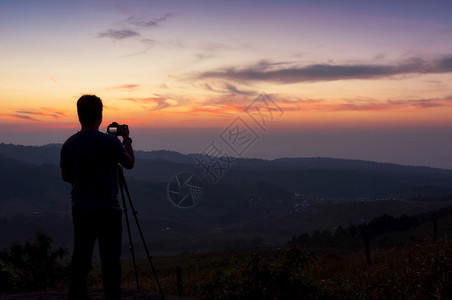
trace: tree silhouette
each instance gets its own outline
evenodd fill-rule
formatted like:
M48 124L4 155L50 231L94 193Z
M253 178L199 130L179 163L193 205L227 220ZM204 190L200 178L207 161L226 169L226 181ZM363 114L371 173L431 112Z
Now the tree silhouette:
M23 245L16 243L12 244L9 251L7 250L0 251L0 266L3 266L2 275L12 282L13 285L12 290L30 291L39 290L43 290L56 287L60 279L65 278L67 273L67 268L57 260L63 257L68 252L60 247L52 251L53 239L43 232L36 233L36 241L28 241Z

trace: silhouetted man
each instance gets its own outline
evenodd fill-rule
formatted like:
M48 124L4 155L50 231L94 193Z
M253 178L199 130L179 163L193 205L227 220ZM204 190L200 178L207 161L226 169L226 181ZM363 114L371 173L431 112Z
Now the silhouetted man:
M74 246L70 286L68 295L68 299L88 299L87 284L88 273L91 269L91 258L96 239L97 240L101 259L102 275L106 299L120 299L121 271L120 261L122 232L122 214L118 198L118 187L117 168L119 164L128 169L133 168L135 160L132 144L128 129L122 131L123 143L115 136L99 132L99 127L102 121L102 113L103 107L101 99L93 95L83 95L77 102L77 112L81 126L81 130L66 140L61 151L60 167L63 180L72 184L71 198L72 202L72 213L74 229Z

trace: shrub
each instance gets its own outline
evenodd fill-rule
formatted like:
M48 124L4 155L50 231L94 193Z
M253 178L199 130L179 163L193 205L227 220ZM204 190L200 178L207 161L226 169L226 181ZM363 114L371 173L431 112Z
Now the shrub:
M41 231L36 234L36 241L28 241L23 245L17 243L13 243L9 250L4 250L0 252L0 276L4 277L8 282L8 290L28 291L43 290L56 287L62 278L65 278L67 274L67 268L57 260L65 256L66 250L60 247L52 251L53 239Z

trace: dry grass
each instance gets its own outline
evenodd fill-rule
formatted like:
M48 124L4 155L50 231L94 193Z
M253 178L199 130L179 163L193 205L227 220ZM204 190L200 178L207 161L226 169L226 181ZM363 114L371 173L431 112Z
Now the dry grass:
M293 262L287 259L290 248L275 251L257 252L232 252L220 254L190 255L183 255L175 257L156 258L154 262L161 285L165 293L177 295L176 266L182 267L183 295L205 299L250 299L245 295L253 295L254 290L246 290L264 286L263 292L258 295L262 299L277 299L290 294L302 298L347 299L449 299L452 295L452 243L442 239L436 243L428 242L414 244L403 247L373 250L372 255L372 265L367 265L364 252L339 252L332 249L311 250L301 249L300 255L306 258L307 266L295 270ZM146 261L139 261L139 270L142 287L158 292L155 280ZM130 264L125 266L123 286L127 288L135 288L133 269Z

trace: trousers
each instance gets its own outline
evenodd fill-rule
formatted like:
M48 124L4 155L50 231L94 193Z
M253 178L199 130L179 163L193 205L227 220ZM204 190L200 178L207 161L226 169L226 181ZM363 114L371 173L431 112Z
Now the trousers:
M88 275L92 267L91 263L94 246L97 239L101 261L102 279L106 300L113 300L120 299L121 295L121 266L120 261L122 241L122 212L117 210L95 211L72 210L74 234L74 248L72 257L70 287L69 285L68 299L88 299L88 284L87 286Z

